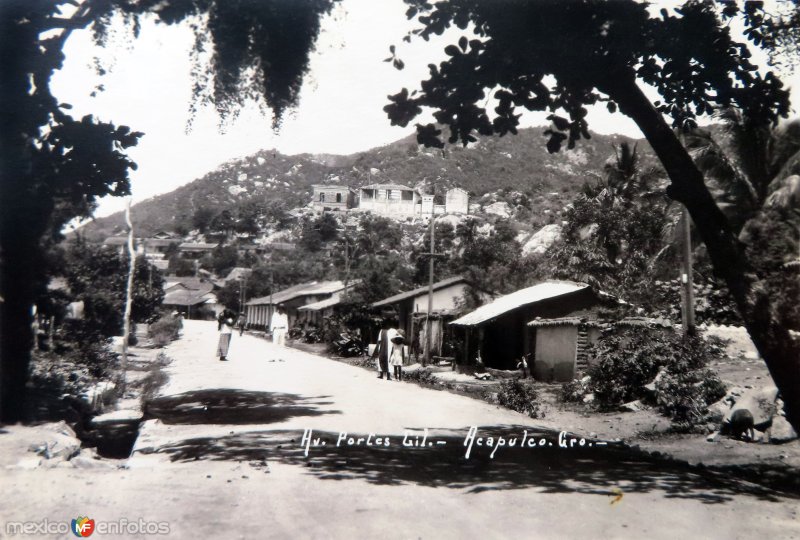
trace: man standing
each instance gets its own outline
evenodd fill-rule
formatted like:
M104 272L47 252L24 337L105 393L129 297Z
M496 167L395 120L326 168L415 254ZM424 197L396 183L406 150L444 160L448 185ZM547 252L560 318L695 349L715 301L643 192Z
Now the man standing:
M288 318L284 306L278 306L277 311L273 316L271 320L270 329L272 336L273 343L280 346L285 346L285 338L288 327Z

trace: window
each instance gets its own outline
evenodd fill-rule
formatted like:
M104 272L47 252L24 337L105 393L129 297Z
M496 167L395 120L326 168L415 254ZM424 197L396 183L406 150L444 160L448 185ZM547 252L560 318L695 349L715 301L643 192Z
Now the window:
M412 201L413 199L413 191L402 191L402 200L407 201Z
M341 203L342 201L342 194L340 193L336 193L336 201L337 203Z
M322 191L319 195L319 202L325 202L325 193L323 192Z
M388 198L391 200L400 200L402 196L402 191L397 189L391 189L393 190L388 190Z
M380 199L386 199L387 197L387 190L383 189L378 189L377 192L377 198Z

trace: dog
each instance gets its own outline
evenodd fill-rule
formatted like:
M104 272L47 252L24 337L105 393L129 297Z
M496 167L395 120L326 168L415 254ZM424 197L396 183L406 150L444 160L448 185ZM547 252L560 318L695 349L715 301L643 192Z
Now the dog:
M731 437L742 440L743 435L747 435L749 441L755 441L754 424L754 418L751 412L746 409L738 409L732 413L729 425Z

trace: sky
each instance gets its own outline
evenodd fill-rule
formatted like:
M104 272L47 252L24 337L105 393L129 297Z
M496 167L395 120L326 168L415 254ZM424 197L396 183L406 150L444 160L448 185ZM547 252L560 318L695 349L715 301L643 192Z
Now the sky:
M145 133L138 146L127 151L139 168L131 173L133 203L173 190L206 174L224 162L267 149L275 149L285 154L314 153L348 154L388 144L413 132L413 128L392 127L382 109L388 102L387 97L405 87L413 89L427 76L427 64L443 60L443 46L454 41L452 34L443 40L401 42L412 24L405 19L403 0L345 0L325 19L301 94L299 106L287 114L279 134L271 129L271 118L263 116L255 104L248 106L237 119L222 127L214 109L202 109L193 120L191 130L187 131L191 90L190 59L194 36L188 26L169 26L145 20L138 40L121 31L102 49L95 46L88 31L74 32L66 43L64 68L54 75L51 88L60 101L71 104L73 116L89 115ZM605 134L618 133L636 137L643 136L634 123L624 115L608 113L604 107L594 107L588 115L590 130ZM125 199L109 197L101 201L95 216L103 216L125 208ZM384 61L393 43L407 67L400 72ZM525 126L544 125L544 114L528 114L522 119ZM97 58L108 73L100 77L93 68ZM793 87L800 88L800 78L794 75ZM91 95L100 83L105 90Z

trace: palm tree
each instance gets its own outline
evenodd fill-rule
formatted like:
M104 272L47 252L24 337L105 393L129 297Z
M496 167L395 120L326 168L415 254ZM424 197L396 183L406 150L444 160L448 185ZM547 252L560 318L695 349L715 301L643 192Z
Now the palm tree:
M800 121L796 120L777 127L754 121L735 108L728 108L719 112L717 116L720 121L717 129L697 129L686 135L684 141L698 167L705 174L707 186L737 232L741 232L747 222L755 217L767 206L778 204L791 204L790 197L770 196L777 192L785 193L793 189L794 181L790 180L791 176L800 173Z

